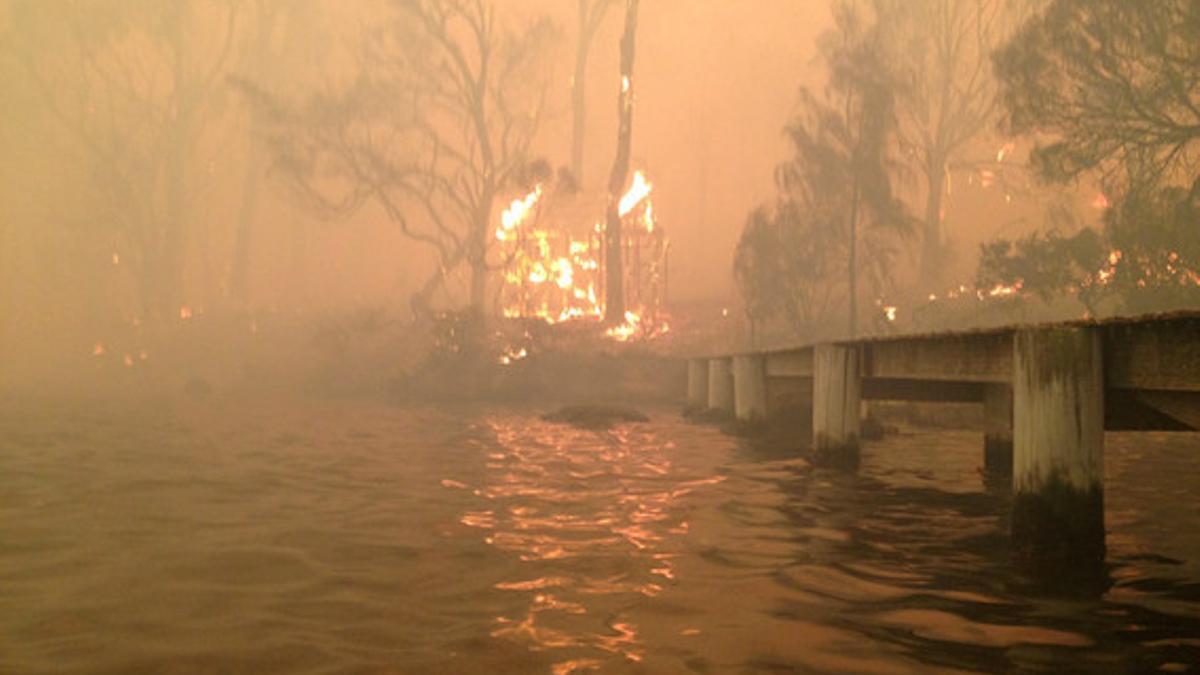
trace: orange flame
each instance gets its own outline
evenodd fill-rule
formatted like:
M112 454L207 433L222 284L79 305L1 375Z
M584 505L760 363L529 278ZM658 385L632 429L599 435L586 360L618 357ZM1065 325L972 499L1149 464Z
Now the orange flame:
M599 321L604 315L603 293L604 223L599 221L589 228L573 231L558 224L546 228L530 217L542 198L544 189L539 184L529 193L513 200L502 212L495 232L506 268L503 274L499 310L507 318L537 318L552 324L572 320ZM639 226L626 229L632 253L627 253L627 274L640 274L642 283L628 301L633 308L624 324L607 331L610 337L621 340L665 332L666 328L656 312L648 312L645 306L657 307L659 283L655 265L665 264L666 239L657 229L656 215L649 199L652 189L643 172L635 171L629 189L618 200L618 213L636 220ZM506 365L522 357L514 352L502 355L500 362Z
M513 200L507 209L502 212L500 226L496 231L497 240L506 241L510 236L514 236L513 231L517 228L527 219L533 208L541 198L542 188L540 184L523 198Z
M642 171L636 171L633 178L632 184L625 194L621 197L618 207L619 215L623 217L633 210L637 205L649 195L652 189L652 185L647 181Z

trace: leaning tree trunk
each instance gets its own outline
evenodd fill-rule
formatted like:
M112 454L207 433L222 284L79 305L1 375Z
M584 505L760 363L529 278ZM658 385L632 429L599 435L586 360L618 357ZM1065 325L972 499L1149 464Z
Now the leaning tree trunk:
M633 94L633 71L638 0L627 0L624 32L621 41L621 86L618 102L619 125L617 151L610 177L605 236L606 251L605 322L611 325L623 322L625 314L624 281L621 222L618 203L628 175L631 149Z

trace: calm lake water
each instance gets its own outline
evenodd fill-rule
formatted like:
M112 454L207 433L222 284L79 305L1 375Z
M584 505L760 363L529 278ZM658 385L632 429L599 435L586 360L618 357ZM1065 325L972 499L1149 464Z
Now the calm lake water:
M970 432L921 432L894 436L868 446L857 474L814 468L786 449L761 448L660 410L648 422L597 433L539 421L535 409L407 409L380 403L217 399L132 405L49 405L7 400L0 409L0 673L690 673L1046 671L1187 672L1200 664L1200 438L1196 435L1107 435L1109 588L1098 595L1054 596L1038 589L1009 565L1006 534L1009 497L980 478L981 436Z

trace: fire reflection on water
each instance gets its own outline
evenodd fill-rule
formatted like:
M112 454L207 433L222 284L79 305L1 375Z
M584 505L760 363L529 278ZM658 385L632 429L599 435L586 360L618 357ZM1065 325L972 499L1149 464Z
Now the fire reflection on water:
M554 665L554 673L566 673L595 669L601 664L587 654L593 649L639 663L646 653L636 625L611 608L660 594L677 579L673 561L681 553L688 530L688 510L680 499L694 490L724 480L722 476L695 478L673 476L674 443L658 438L650 425L623 427L606 431L590 431L546 423L530 427L528 418L510 419L495 417L487 421L497 446L487 457L485 485L471 486L448 479L442 482L447 488L470 489L484 502L459 516L460 524L482 530L485 542L520 559L522 576L495 583L496 589L526 594L529 603L525 612L495 617L492 638L516 641L536 651L562 649L570 656Z

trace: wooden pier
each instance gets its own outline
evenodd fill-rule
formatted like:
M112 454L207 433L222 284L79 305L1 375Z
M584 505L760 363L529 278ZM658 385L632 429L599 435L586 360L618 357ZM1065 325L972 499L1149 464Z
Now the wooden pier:
M687 397L690 409L724 412L749 425L777 414L784 399L807 401L812 410L812 446L816 457L836 463L855 463L859 450L862 400L980 402L984 413L983 465L990 473L1011 474L1014 495L1012 529L1014 551L1022 558L1073 561L1104 559L1103 466L1104 430L1200 431L1200 311L1135 318L1012 327L952 333L876 337L747 353L712 355L689 360Z

